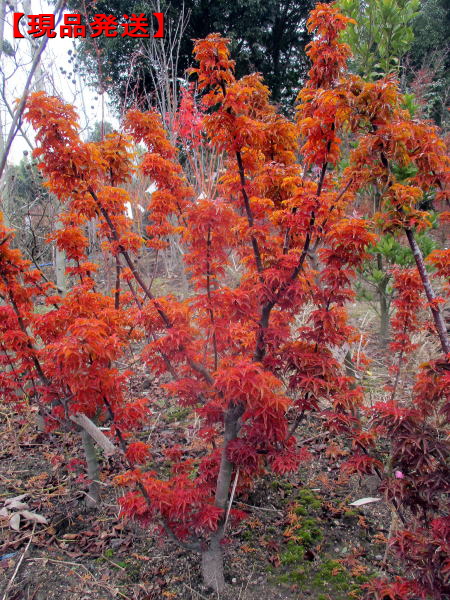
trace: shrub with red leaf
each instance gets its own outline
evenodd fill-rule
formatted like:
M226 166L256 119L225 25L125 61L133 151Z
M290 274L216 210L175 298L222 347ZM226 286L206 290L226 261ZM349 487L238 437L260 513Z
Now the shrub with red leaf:
M443 199L448 163L437 129L410 116L392 75L370 84L345 71L350 49L338 39L348 21L333 4L317 4L306 25L314 37L307 50L312 63L308 79L299 94L295 123L278 113L259 74L236 78L227 40L215 33L195 43L198 107L190 91L185 92L175 128L187 155L203 144L222 161L223 170L204 182L206 193L197 193L199 180L191 181L158 113L130 111L123 120L126 133L115 134L96 144L81 141L73 108L39 92L28 99L26 117L37 130L39 164L51 191L62 201L62 228L54 238L71 259L71 291L63 298L53 294L54 309L42 316L33 314L33 302L52 291L9 244L7 231L0 228L0 292L7 306L1 308L8 326L0 325L2 360L12 365L2 384L11 401L20 398L17 369L26 373L27 393L42 405L59 404L51 413L55 420L77 411L109 423L129 463L129 470L116 478L127 490L121 500L122 514L157 524L174 542L201 553L204 582L219 592L224 587L222 548L233 498L260 476L292 472L311 456L297 437L299 423L314 416L330 434L344 437L352 453L342 466L348 474L379 474L387 501L401 514L407 533L394 543L420 583L399 579L392 583L374 582L370 593L378 598L406 598L423 593L445 598L449 563L424 559L418 546L436 552L436 522L445 517L444 500L448 447L442 435L444 419L448 418L449 348L441 307L413 234L429 226L429 215L418 206L424 191ZM384 189L376 221L394 235L405 235L416 259L416 269L397 271L393 352L401 360L414 349L411 336L423 326L416 305L429 309L444 355L420 368L412 404L396 399L397 383L393 381L391 400L375 405L369 425L363 420L364 390L336 356L340 347L358 342L361 334L349 323L346 307L354 298L353 281L376 238L371 221L354 212L355 197L375 182ZM141 361L150 372L172 378L164 388L200 418L204 452L189 454L189 447L166 449L165 460L171 475L135 467L148 459L148 449L132 435L148 416L146 399L129 399L127 376L117 368L133 339L143 342ZM157 297L138 265L137 254L143 248L161 252L175 236L181 242L191 293L185 300L170 294ZM125 209L131 197L123 186L137 169L157 186L147 206L151 219L146 238L137 235ZM118 269L116 287L110 296L100 293L87 255L86 224L95 221L104 252L112 256ZM341 132L354 138L347 169L341 171ZM445 256L434 253L429 260L439 277L446 274ZM415 166L409 180L397 181L393 167ZM392 454L386 465L376 443L380 437L391 445ZM136 167L132 146L142 142L147 148ZM227 272L236 262L241 266L238 281L232 284ZM403 478L393 478L389 465L402 471ZM405 542L415 538L416 549Z

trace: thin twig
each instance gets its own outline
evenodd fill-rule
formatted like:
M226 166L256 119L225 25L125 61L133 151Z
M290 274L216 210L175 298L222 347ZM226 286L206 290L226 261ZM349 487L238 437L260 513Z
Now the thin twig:
M123 571L126 571L126 568L113 561L103 554L101 556L103 559L111 564L115 567Z
M262 511L267 512L275 512L281 515L284 515L283 511L273 508L257 507L259 506L250 505L244 502L240 501L238 501L239 504L246 507L250 509Z
M34 75L39 65L42 53L45 49L49 38L46 35L42 40L35 54L24 88L23 94L15 113L4 148L4 150L0 159L0 177L1 177L5 168L10 149L14 139L20 127L22 117L26 107L26 103ZM54 12L59 16L55 19L58 23L63 11L67 0L60 0Z
M190 592L195 594L200 598L204 600L210 600L210 599L204 596L186 583L183 583L183 586L187 588Z
M240 471L238 466L235 476L231 492L230 498L227 509L225 517L225 519L223 527L223 531L225 534L226 527L231 509L236 489L238 481Z
M13 574L6 587L2 600L7 600L9 590L10 590L16 577L22 563L31 543L35 531L36 523L34 523L32 531L27 544L17 564Z

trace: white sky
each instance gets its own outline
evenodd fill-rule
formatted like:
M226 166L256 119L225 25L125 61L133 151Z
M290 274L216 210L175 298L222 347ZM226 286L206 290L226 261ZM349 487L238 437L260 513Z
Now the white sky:
M82 136L86 136L88 128L93 126L95 122L102 120L102 99L93 89L85 84L78 75L74 74L73 65L69 63L70 56L69 51L74 52L75 45L74 40L66 37L61 39L58 34L57 37L49 39L41 61L44 75L43 79L44 89L50 94L60 96L76 107L82 129ZM3 53L1 59L1 67L6 77L5 86L5 93L11 107L15 99L21 97L26 79L32 62L30 43L26 38L14 39L12 25L13 14L9 10L6 18L4 38L11 44L15 52L15 57L9 57ZM30 147L19 130L8 158L8 163L18 163L23 156L24 150L30 151ZM54 8L43 0L31 0L32 14L53 13ZM3 132L6 138L11 120L3 101L0 97L0 116ZM105 94L104 103L104 119L117 126L117 121L109 106L109 100ZM33 143L33 130L27 125L24 129L29 140ZM22 18L21 25L26 23L26 17ZM40 82L36 82L39 89L43 89ZM21 26L22 32L26 31L26 27ZM27 12L19 8L19 12ZM55 29L59 34L59 26Z

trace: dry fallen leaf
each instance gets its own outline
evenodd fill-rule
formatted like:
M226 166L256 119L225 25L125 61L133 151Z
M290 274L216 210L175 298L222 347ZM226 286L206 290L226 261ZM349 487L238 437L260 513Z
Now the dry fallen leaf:
M4 503L4 508L8 511L15 509L14 510L28 509L28 504L22 501L27 495L28 494L24 494L11 498L6 499Z
M382 499L379 497L366 497L355 501L349 504L351 506L359 506L380 501Z
M16 513L14 514L13 514L9 521L9 525L13 530L18 531L20 530L20 522L21 518L20 517L20 513Z
M19 513L26 519L37 523L47 524L47 519L41 515L38 514L27 510L24 510Z
M12 504L13 503L22 501L25 497L26 499L27 494L24 494L11 498L5 500L5 505L7 506Z

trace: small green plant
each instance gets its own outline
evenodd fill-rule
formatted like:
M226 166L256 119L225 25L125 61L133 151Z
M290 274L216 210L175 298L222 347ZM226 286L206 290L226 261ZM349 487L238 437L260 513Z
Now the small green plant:
M307 582L310 590L318 600L347 600L351 598L357 599L362 597L363 593L362 586L370 580L370 576L364 574L354 575L338 561L329 558L318 564L305 561L297 563L293 570L278 576L276 579L279 583L296 584L302 584Z
M359 598L362 594L361 588L363 584L368 582L370 577L364 574L354 576L338 561L329 559L323 562L313 577L313 586L320 592L322 597L327 600L334 600L352 598Z
M190 413L190 409L185 407L179 406L174 406L169 408L166 414L166 418L168 422L172 423L173 422L183 421Z
M289 541L287 545L286 550L281 554L280 561L283 566L287 566L297 564L303 561L303 558L306 550L304 546L300 545L294 541Z
M323 540L323 533L317 513L320 510L322 503L318 496L310 490L304 488L298 492L296 501L293 504L288 514L289 525L284 534L288 539L286 547L280 558L281 564L285 566L302 563L306 550L314 548Z
M278 480L280 479L276 479L272 481L271 480L270 484L273 489L276 490L292 491L294 486L290 483L286 481Z
M322 502L317 494L311 490L306 488L303 488L298 492L297 497L297 507L303 506L308 512L318 510L322 507Z

